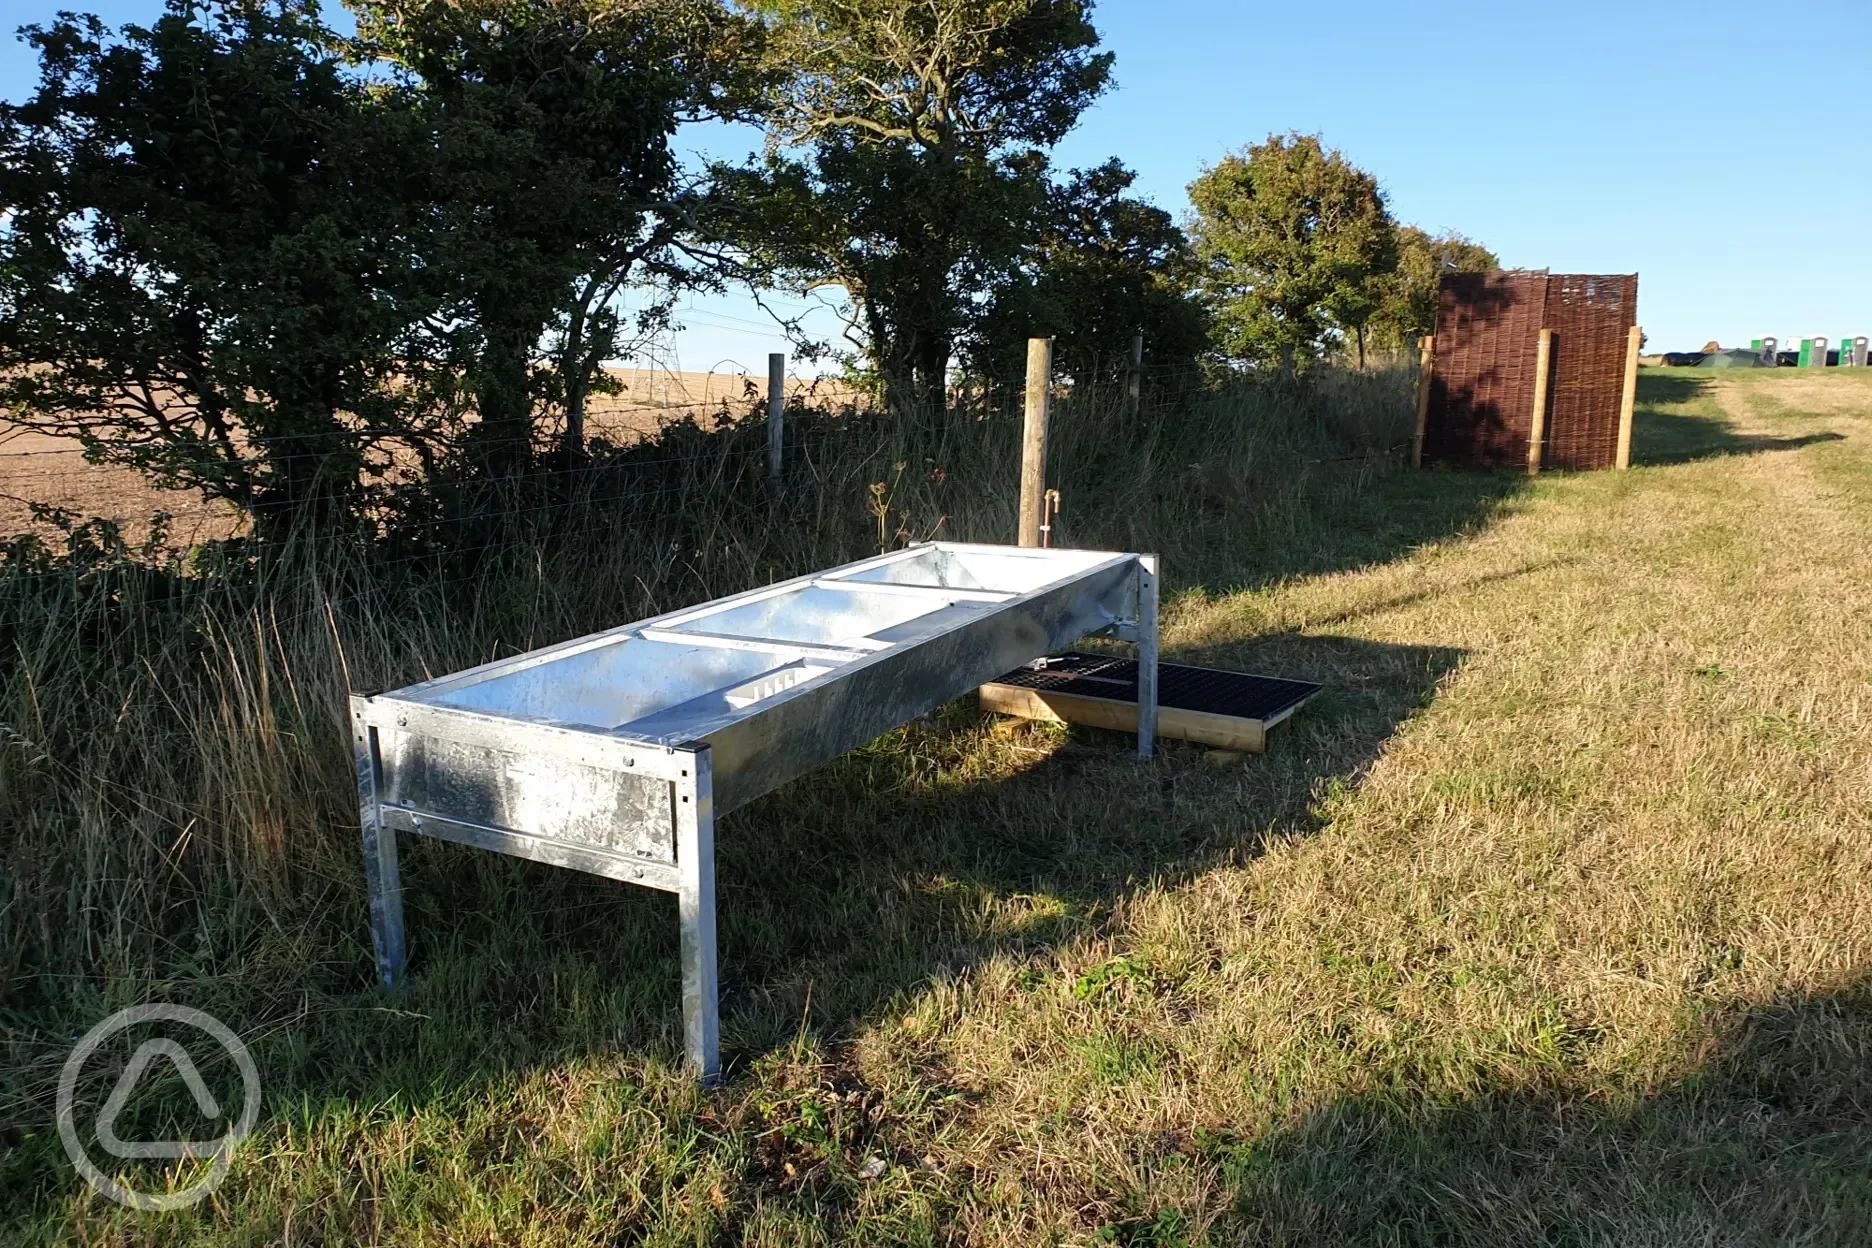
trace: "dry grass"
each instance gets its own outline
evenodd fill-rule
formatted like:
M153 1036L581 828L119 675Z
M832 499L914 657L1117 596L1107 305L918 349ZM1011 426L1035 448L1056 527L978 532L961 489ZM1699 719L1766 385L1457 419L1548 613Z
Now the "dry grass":
M1062 475L1079 544L1155 545L1176 585L1166 642L1175 657L1326 680L1332 687L1255 761L1221 770L1180 746L1139 768L1116 737L1035 727L996 732L965 705L902 731L724 821L720 856L729 1087L703 1096L676 1069L674 929L666 899L434 844L407 853L417 987L394 1004L370 990L334 712L339 684L301 635L285 670L263 658L276 634L223 626L201 649L215 713L187 742L219 776L174 760L168 822L137 813L156 793L112 794L108 751L77 775L96 795L60 796L55 765L8 755L9 816L52 819L95 844L134 833L161 855L218 854L186 864L197 920L113 944L111 871L14 886L13 908L84 934L40 937L11 1000L16 1122L0 1175L18 1241L290 1243L1846 1243L1872 1224L1872 655L1863 621L1872 609L1872 377L1646 373L1635 470L1522 479L1308 464L1326 443L1213 423L1139 461L1067 426ZM185 1214L129 1215L82 1192L32 1107L62 1052L51 1035L146 995L215 1007L254 1043L268 1083L267 1119L212 1202ZM339 618L350 661L380 680L573 631L581 612L645 605L625 592L604 603L542 578L539 610L504 615L492 596L437 612ZM831 525L785 557L855 552L862 539ZM1006 527L1004 500L952 522ZM697 553L708 585L715 592L738 573ZM134 877L174 909L188 889ZM17 680L7 723L32 740ZM56 677L53 639L25 667Z

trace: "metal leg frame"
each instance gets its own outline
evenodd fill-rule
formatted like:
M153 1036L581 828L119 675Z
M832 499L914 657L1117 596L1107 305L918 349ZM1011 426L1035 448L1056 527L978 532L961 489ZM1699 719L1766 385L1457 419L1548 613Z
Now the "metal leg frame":
M373 938L379 975L387 988L398 988L403 981L406 963L406 944L396 831L383 826L376 796L380 772L375 729L364 729L355 718L354 750L359 794L362 842Z
M1142 554L1139 558L1138 589L1138 638L1137 757L1147 760L1153 756L1158 716L1159 611L1158 556Z
M686 1054L705 1087L720 1081L719 1034L719 991L717 961L714 838L710 752L706 746L688 752L694 761L688 775L676 784L677 865L680 873L679 910L683 988L683 1012Z

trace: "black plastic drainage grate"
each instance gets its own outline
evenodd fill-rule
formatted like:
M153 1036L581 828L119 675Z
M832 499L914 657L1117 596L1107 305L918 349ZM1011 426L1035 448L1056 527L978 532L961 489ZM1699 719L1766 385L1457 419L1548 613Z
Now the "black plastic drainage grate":
M1282 717L1323 689L1316 683L1160 662L1158 669L1158 707L1270 722ZM1132 703L1137 702L1137 661L1105 655L1071 652L1039 660L1004 675L994 683L1042 691Z

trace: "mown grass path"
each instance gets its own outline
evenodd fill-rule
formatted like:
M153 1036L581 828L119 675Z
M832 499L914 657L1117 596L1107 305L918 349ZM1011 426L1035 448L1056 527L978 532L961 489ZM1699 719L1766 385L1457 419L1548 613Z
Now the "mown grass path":
M517 895L510 914L417 913L413 928L428 970L404 1018L359 997L350 1015L305 1021L266 1126L212 1203L188 1214L131 1216L79 1195L40 1210L39 1233L125 1242L688 1243L1834 1244L1861 1241L1872 1224L1872 392L1869 377L1647 373L1635 469L1516 482L1433 472L1380 479L1368 514L1296 516L1289 567L1333 569L1234 592L1185 592L1167 616L1171 656L1326 680L1333 688L1258 759L1220 768L1186 747L1145 768L1125 761L1117 737L985 725L966 707L904 732L726 822L722 855L729 1088L703 1096L654 1051L675 991L661 908L580 884L527 934L506 930L540 903ZM1369 533L1442 507L1465 526L1367 563Z

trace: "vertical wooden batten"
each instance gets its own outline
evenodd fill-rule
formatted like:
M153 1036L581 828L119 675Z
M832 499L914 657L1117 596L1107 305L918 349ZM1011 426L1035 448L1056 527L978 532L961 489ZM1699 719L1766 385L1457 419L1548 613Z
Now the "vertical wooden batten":
M1051 338L1029 338L1028 347L1020 484L1018 544L1023 547L1040 547L1045 501L1045 466L1050 397Z
M768 396L767 456L770 483L778 490L783 478L784 418L785 400L785 367L786 357L784 353L769 353Z
M1419 339L1420 365L1416 395L1416 421L1412 447L1412 467L1421 467L1427 423L1434 362L1434 335L1427 335Z
M1629 330L1622 393L1615 466L1620 470L1629 469L1632 436L1635 413L1635 396L1642 328L1634 324Z
M1538 473L1541 469L1543 446L1546 435L1547 413L1549 400L1554 332L1547 327L1539 331L1534 382L1533 406L1531 410L1527 468L1530 475Z

